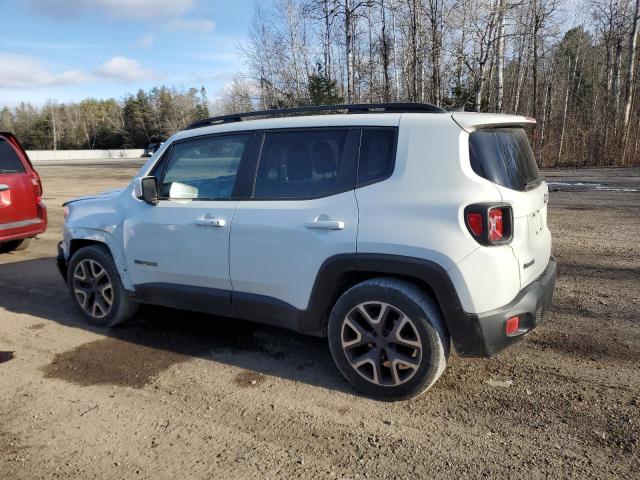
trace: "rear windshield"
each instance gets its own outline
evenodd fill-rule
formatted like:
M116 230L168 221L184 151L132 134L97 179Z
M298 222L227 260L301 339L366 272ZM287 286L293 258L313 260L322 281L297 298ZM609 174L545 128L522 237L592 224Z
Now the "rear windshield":
M24 166L11 145L4 138L0 137L0 174L5 173L21 173L25 171Z
M496 128L492 129L482 129L471 133L469 141L471 166L476 174L496 184L515 190L523 191L535 186L542 180L529 142L526 133L523 128Z

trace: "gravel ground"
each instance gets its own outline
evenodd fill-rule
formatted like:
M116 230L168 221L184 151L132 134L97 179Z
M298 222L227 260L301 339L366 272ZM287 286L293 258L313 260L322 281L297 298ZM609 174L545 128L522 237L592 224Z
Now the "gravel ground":
M492 359L464 359L453 355L444 376L426 395L408 402L383 403L358 396L336 371L325 341L255 324L151 307L129 325L110 331L86 327L74 309L53 262L62 220L61 203L69 198L124 185L136 170L136 163L107 166L40 166L50 214L50 229L26 251L0 256L0 353L0 370L0 479L73 478L397 478L640 478L640 192L640 169L544 172L552 183L549 216L559 268L556 297L546 323L520 343Z

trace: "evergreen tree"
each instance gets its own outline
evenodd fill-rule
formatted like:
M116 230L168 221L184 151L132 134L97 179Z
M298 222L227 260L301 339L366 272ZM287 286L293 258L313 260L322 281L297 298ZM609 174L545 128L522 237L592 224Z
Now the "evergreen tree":
M343 98L339 93L337 82L325 76L322 72L321 65L318 64L316 73L309 75L308 82L308 87L311 104L316 105L331 105L343 103Z

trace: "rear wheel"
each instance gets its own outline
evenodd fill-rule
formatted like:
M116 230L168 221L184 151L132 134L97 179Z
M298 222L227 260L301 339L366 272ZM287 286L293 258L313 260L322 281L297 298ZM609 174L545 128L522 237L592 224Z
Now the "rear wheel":
M365 281L351 288L341 296L333 309L329 320L328 333L330 348L335 361L342 374L361 392L376 398L392 400L411 398L425 392L435 383L445 369L450 343L438 307L430 297L413 284L392 278L379 278Z
M0 253L7 253L13 251L18 251L26 249L30 243L31 238L24 239L16 240L0 244Z
M109 251L106 246L98 245L92 245L80 249L72 256L68 269L68 286L75 304L89 323L96 326L111 327L126 321L134 315L137 309L137 304L130 299L122 284L119 274Z

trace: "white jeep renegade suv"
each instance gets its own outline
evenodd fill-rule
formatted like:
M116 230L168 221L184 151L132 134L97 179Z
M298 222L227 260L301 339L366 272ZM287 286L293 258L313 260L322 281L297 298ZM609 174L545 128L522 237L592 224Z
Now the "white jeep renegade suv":
M317 336L327 336L332 355L340 371L356 388L371 396L388 399L409 398L425 391L442 375L452 344L461 356L491 356L535 329L552 298L556 269L547 222L548 188L538 171L524 128L535 120L518 116L447 112L427 104L375 104L301 108L230 115L199 121L167 140L126 188L68 202L58 262L76 304L90 323L111 327L133 316L138 303L157 304L220 315L210 321L254 320ZM299 116L304 111L345 114ZM242 121L257 116L272 118Z

